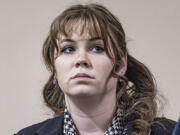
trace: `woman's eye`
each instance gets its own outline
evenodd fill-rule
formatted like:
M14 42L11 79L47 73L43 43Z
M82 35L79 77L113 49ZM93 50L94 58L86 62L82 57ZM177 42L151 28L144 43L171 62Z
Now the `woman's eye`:
M68 47L65 47L61 49L61 53L64 53L69 54L73 52L74 50L75 52L75 48L71 46L66 46ZM96 46L92 47L92 51L96 53L102 53L104 50L104 48L98 45L94 45Z
M75 50L74 49L73 47L72 47L65 47L61 49L61 53L70 53Z
M104 51L104 48L100 47L102 46L97 46L97 45L93 47L93 50L96 50L94 51L100 53Z

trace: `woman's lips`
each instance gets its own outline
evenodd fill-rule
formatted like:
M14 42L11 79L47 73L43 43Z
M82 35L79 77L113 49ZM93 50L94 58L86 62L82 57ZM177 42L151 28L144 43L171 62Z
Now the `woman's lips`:
M73 79L80 80L92 80L94 78L88 77L76 77Z
M89 75L85 73L78 73L71 79L92 79L94 78Z
M76 80L77 81L89 81L95 78L85 73L77 73L72 79Z

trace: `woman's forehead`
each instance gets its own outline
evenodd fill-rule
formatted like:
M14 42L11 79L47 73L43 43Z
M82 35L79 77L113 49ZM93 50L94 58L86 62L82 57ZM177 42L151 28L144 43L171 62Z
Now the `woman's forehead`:
M93 37L101 37L100 30L97 30L96 26L94 26L91 22L80 20L82 19L76 20L78 19L73 19L66 23L65 27L64 28L64 32L66 33L64 33L60 31L59 37L63 37L65 36L71 38L69 37L73 37L73 35L76 35L80 37L92 38Z
M66 34L68 35L60 34L59 33L58 40L61 41L66 39L70 39L76 41L77 40L78 41L85 40L89 41L102 40L102 37L96 34L91 34L90 32L86 31L85 31L82 33L81 33L78 31L73 31L69 33Z
M82 34L78 32L74 31L72 32L66 36L64 35L59 35L59 40L67 39L78 40L93 40L91 39L101 40L102 38L100 36L96 35L90 35L90 33L88 32L83 32Z

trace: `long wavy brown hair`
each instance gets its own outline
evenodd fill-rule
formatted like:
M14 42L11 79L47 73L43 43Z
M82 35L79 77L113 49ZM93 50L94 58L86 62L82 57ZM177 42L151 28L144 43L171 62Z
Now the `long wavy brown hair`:
M43 45L43 49L42 51L44 62L51 74L48 80L43 89L43 94L44 100L46 104L49 108L53 110L55 116L62 114L64 110L65 105L64 100L64 96L62 91L56 80L56 72L54 64L54 60L60 52L57 42L61 35L69 36L76 26L81 26L81 33L88 32L92 36L98 36L102 38L104 42L106 52L108 56L112 61L114 65L112 70L111 75L118 78L117 89L117 103L118 107L122 109L125 115L124 117L126 124L132 124L134 131L132 134L135 135L141 134L144 135L148 134L151 125L155 118L157 113L156 96L156 92L157 92L155 80L152 74L148 68L142 63L129 54L126 45L126 38L125 33L120 22L117 17L112 14L107 8L101 5L97 4L93 4L81 5L80 4L71 6L64 11L58 16L54 20L51 25L50 30L46 39ZM115 73L124 65L122 58L127 55L127 70L124 76L119 76Z

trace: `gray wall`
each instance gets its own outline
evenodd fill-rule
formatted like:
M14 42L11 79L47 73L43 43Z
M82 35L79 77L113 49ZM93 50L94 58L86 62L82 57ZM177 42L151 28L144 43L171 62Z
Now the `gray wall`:
M42 88L47 79L49 74L42 63L41 52L42 44L48 32L50 24L54 18L56 16L69 5L80 2L85 3L88 1L68 0L16 0L12 1L8 0L1 0L0 9L0 57L1 61L0 72L0 94L0 116L1 134L6 135L12 134L25 127L51 117L51 111L44 106L41 93ZM102 3L110 9L121 21L127 34L128 40L128 47L131 54L148 66L154 75L158 83L158 87L167 99L163 113L166 117L177 120L180 115L179 99L180 91L179 85L180 65L179 57L180 59L180 43L179 39L180 33L180 1L176 0L113 0L97 0L96 2Z

